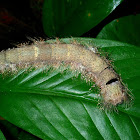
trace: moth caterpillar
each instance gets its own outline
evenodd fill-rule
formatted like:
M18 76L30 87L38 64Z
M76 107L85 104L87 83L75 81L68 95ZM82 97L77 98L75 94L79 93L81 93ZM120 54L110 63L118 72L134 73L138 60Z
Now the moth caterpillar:
M0 72L5 71L5 69L10 69L15 70L17 66L25 66L25 64L30 64L36 66L41 66L42 62L55 63L62 63L69 64L72 68L77 69L84 73L91 78L100 89L101 95L105 104L110 104L114 106L115 106L122 103L122 102L127 100L127 95L123 85L122 84L121 80L117 73L111 68L106 59L103 59L100 55L93 51L93 49L89 47L89 48L82 46L84 45L76 44L71 44L59 43L49 44L43 41L37 41L37 42L31 45L12 49L5 51L0 52Z

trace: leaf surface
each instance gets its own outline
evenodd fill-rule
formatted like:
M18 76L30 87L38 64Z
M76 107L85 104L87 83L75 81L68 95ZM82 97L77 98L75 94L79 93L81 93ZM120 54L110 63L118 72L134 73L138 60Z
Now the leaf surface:
M136 15L131 15L119 18L120 19L116 19L111 22L104 27L100 32L97 37L97 38L104 39L114 40L123 42L131 44L138 46L140 46L140 14Z
M122 0L114 0L116 1L108 0L103 0L105 1L99 0L58 0L45 0L44 3L43 10L43 14L42 23L43 21L44 32L50 37L55 37L53 36L60 37L80 36L84 33L88 31L99 23L106 17L120 4Z

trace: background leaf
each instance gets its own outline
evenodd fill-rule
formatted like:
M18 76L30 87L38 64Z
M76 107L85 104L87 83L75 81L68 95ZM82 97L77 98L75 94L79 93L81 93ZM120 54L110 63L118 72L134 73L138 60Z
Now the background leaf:
M105 1L99 0L75 0L52 0L46 0L44 1L43 12L43 25L45 33L50 37L51 36L63 37L70 36L80 36L84 33L88 31L95 26L111 13L120 3L123 0L114 0L116 1L108 0L103 0Z
M104 56L108 54L109 58L114 61L114 68L121 76L123 81L133 93L135 98L133 106L126 108L122 105L118 106L119 113L112 112L112 113L103 111L97 107L97 100L100 99L98 95L99 93L98 88L92 88L92 90L89 90L93 83L88 83L83 79L79 76L75 78L75 75L68 70L63 69L53 69L49 67L48 68L32 69L30 71L26 70L21 70L16 74L12 75L8 73L4 75L1 74L0 81L1 84L0 89L0 100L1 104L0 109L0 116L11 122L21 128L45 140L52 139L81 139L87 139L91 140L96 139L105 139L109 140L116 139L125 139L130 140L134 139L139 139L140 133L140 123L139 119L140 117L140 113L139 109L140 107L139 101L140 102L139 94L140 90L139 84L140 71L139 67L140 63L140 48L135 46L124 43L113 41L104 40L96 39L77 38L73 39L65 39L59 40L64 42L69 43L75 40L80 43L84 45L89 45L96 46ZM53 40L48 42L54 42Z
M136 15L131 15L117 19L116 19L105 26L98 35L97 38L103 39L107 39L119 41L129 43L135 45L140 46L140 14Z

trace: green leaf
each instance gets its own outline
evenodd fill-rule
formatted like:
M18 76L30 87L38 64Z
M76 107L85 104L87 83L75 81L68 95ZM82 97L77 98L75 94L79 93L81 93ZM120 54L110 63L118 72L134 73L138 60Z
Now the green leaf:
M128 86L135 98L132 106L126 108L122 105L119 105L118 108L119 112L106 112L98 108L97 101L99 98L98 94L99 94L98 88L93 88L89 90L94 83L89 83L83 79L82 80L80 75L75 77L75 73L72 72L68 69L58 68L60 69L53 69L50 67L39 68L37 69L32 68L29 70L24 69L15 74L5 73L5 75L1 74L0 81L0 104L1 102L0 111L0 115L7 120L19 127L27 131L40 138L49 140L50 139L76 139L80 140L85 139L91 140L100 139L98 140L104 139L108 140L117 139L121 139L134 140L140 138L140 103L140 95L139 97L140 89L139 83L140 73L140 48L129 44L112 41L96 39L80 38L76 38L74 39L65 39L59 40L68 43L69 43L75 40L80 43L87 46L91 45L96 46L103 55L107 55L110 59L114 61L114 68L118 74L120 74L124 83ZM47 41L50 42L56 42L54 41Z
M0 131L0 139L2 140L6 140L6 139L3 134L1 130Z
M136 15L132 15L124 17L117 19L116 19L105 26L98 35L97 38L103 39L107 39L119 41L128 43L138 46L140 46L140 14Z
M99 23L106 17L120 4L122 0L114 0L116 1L108 0L103 0L105 1L99 0L58 0L46 0L44 1L43 12L43 16L42 20L44 29L44 32L50 37L55 37L53 36L61 37L80 36L86 32L88 31Z

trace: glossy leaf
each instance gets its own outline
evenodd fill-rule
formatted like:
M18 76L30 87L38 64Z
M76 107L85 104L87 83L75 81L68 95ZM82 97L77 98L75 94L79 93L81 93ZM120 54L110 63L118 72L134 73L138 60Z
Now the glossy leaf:
M135 45L140 46L140 14L136 15L132 15L124 17L117 19L116 19L105 26L98 35L97 38L103 39L107 39L119 41L129 43Z
M140 73L140 48L129 44L112 41L93 39L79 38L74 39L65 39L59 40L68 43L72 42L72 40L76 40L84 45L89 45L96 46L103 55L107 55L106 52L107 52L110 59L114 61L114 68L121 76L124 83L128 85L128 87L134 95L135 99L133 105L127 108L120 104L118 107L119 112L106 112L98 108L97 103L98 98L99 99L99 92L98 88L93 87L90 91L89 89L95 83L87 83L80 75L75 77L75 74L68 69L53 69L50 67L46 67L38 69L22 70L12 75L8 73L4 75L1 75L0 80L1 85L0 88L0 116L11 122L21 128L45 140L53 139L81 139L79 140L86 139L90 140L101 139L111 140L114 139L121 139L134 140L140 138L140 110L139 112L140 104L139 105L140 99L139 93L140 91L139 81Z
M99 0L58 0L46 0L44 1L43 12L43 22L44 32L50 37L61 37L80 36L84 33L88 31L99 23L106 17L119 5L122 0L103 0L105 1Z

